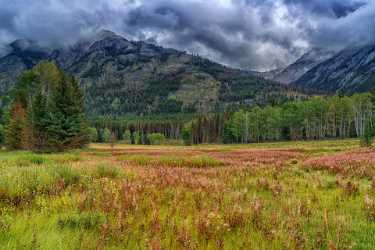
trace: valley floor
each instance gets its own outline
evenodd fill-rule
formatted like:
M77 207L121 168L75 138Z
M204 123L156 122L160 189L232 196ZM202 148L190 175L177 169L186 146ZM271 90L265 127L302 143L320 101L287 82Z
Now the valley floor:
M0 152L0 249L330 249L375 249L375 150L359 148L359 140L329 141L272 143L245 145L205 145L188 147L178 146L140 146L95 144L84 150L58 154L35 154L28 152Z

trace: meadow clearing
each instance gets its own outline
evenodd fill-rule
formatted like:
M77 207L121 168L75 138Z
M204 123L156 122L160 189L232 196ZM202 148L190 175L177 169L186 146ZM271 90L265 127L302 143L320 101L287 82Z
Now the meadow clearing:
M272 143L243 145L159 146L142 146L122 145L92 144L88 149L58 154L36 154L24 151L14 152L0 151L0 249L317 249L375 249L375 150L360 148L358 140Z

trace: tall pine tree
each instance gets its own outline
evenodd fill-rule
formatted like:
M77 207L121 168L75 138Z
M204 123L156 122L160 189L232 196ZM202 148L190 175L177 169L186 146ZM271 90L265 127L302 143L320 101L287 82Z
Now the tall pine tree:
M71 148L77 148L81 147L88 142L88 133L87 135L88 128L85 120L83 103L84 105L83 95L79 89L78 85L74 79L64 75L59 83L53 91L49 101L48 112L49 113L47 130L48 138L48 146L53 149L58 150L63 150Z

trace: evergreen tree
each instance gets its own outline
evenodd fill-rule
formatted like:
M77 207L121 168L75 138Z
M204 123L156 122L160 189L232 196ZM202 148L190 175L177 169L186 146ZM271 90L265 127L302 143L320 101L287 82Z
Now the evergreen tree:
M23 149L25 144L24 141L25 130L26 122L26 112L24 108L21 103L17 102L14 102L11 109L10 116L7 126L5 130L5 140L7 148L13 150L18 150Z
M23 73L20 77L16 87L12 93L13 101L13 105L6 128L6 139L8 147L12 149L30 149L36 151L60 151L84 146L89 140L87 123L85 118L84 107L84 97L76 81L72 78L67 76L52 63L46 62L42 62L31 70Z
M26 132L27 133L26 137L27 143L28 148L35 151L43 151L45 147L47 141L48 133L47 135L48 119L47 100L45 96L44 97L40 90L35 96L32 101L31 105L29 107Z
M49 101L48 108L49 118L48 116L47 134L48 140L47 144L50 149L60 151L72 148L79 148L86 144L89 139L87 133L88 129L84 114L83 103L83 96L79 90L77 83L71 78L63 75L61 80L53 90L52 95Z

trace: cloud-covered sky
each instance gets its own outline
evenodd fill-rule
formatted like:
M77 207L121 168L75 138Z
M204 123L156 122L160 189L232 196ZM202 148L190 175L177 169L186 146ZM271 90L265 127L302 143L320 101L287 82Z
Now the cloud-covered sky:
M292 62L304 52L313 47L323 47L333 49L340 49L350 45L358 45L375 43L375 0L369 0L78 0L0 0L0 49L13 40L20 38L27 38L49 46L59 46L73 43L82 36L87 35L100 29L108 29L116 32L131 40L148 40L164 46L199 54L230 66L258 70L265 70L284 66Z

